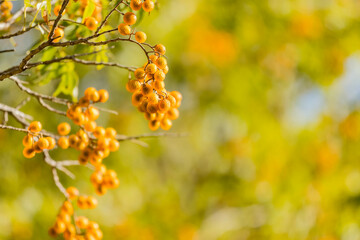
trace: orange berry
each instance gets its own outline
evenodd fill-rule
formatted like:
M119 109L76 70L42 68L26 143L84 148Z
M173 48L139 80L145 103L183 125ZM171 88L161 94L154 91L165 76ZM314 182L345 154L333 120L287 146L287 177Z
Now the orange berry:
M59 138L57 143L59 147L63 149L67 149L69 146L69 140L68 138L63 136L64 137L61 137Z
M166 98L166 99L170 101L171 105L171 107L175 107L176 105L176 101L175 97L169 94Z
M105 129L103 127L97 126L99 127L96 127L93 133L93 135L97 138L104 137L105 135Z
M139 31L135 33L135 37L136 41L138 41L140 43L144 43L146 41L147 37L147 36L144 32L140 31Z
M93 17L87 17L84 22L85 25L88 29L93 31L97 29L98 21Z
M152 120L150 121L149 122L149 126L150 130L154 131L158 129L160 126L160 121L156 120Z
M129 82L128 80L127 87L128 91L130 92L134 92L140 89L141 87L141 83L137 80L130 80Z
M155 113L159 110L158 108L158 104L156 103L149 103L147 106L146 111L147 109L147 112L151 113Z
M77 202L78 207L82 209L84 209L88 208L87 201L86 202L87 198L86 196L79 196Z
M101 230L99 229L97 229L93 232L95 236L97 239L102 239L103 238L103 234Z
M165 113L163 113L157 112L156 115L155 119L159 121L163 119L165 115Z
M73 206L70 201L65 201L62 206L61 209L66 213L72 215L74 211Z
M118 150L120 145L120 144L117 140L113 139L111 139L109 143L109 150L112 152L114 152Z
M169 110L171 106L171 105L170 101L166 99L163 99L159 101L158 106L158 107L161 112L165 112Z
M158 56L156 55L152 55L150 56L149 57L149 58L152 63L156 63L156 62L158 58Z
M109 99L109 95L108 91L104 89L101 89L98 91L99 95L99 102L105 103L103 102L105 102Z
M145 112L144 115L145 119L150 120L148 121L153 120L154 120L156 116L156 113L151 113Z
M92 132L96 129L97 125L95 121L89 121L85 123L84 126L85 130L91 132Z
M32 147L34 140L33 142L33 137L30 135L26 135L23 139L22 143L24 147Z
M143 68L139 68L135 70L134 75L136 79L144 79L145 77L145 72Z
M135 11L137 11L141 9L142 5L142 1L140 0L131 0L130 5L131 9Z
M86 119L85 115L82 113L75 113L73 119L72 118L73 122L77 125L81 125L84 124L84 123Z
M49 145L47 149L52 149L56 146L56 142L54 138L50 137L46 137L47 142L48 140Z
M92 106L91 106L87 108L85 112L86 115L88 116L89 120L93 121L97 120L100 114L99 110L96 108Z
M86 200L87 202L88 208L92 209L96 208L96 207L98 203L97 199L91 196L89 196L89 198L88 196Z
M132 99L132 104L137 107L138 106L140 105L142 101L144 96L143 95L141 92L135 92L134 94L133 92Z
M115 129L110 127L109 127L105 129L105 137L111 138L115 138L117 133Z
M164 80L166 76L164 72L162 70L158 70L154 75L154 79L157 81L162 81Z
M71 214L70 214L66 212L62 209L61 210L57 217L61 219L66 225L70 224L72 220L71 218Z
M141 112L146 112L147 110L146 109L148 102L145 98L138 107L138 110Z
M154 87L156 91L160 92L164 90L165 86L165 85L164 81L155 81L153 84Z
M48 232L49 236L55 238L57 236L57 232L55 231L54 227L51 227Z
M99 139L98 137L97 145L97 149L103 150L104 149L108 148L110 140L110 139L102 137L100 137Z
M13 8L13 4L9 1L5 1L3 2L2 2L0 6L0 10L5 13L6 12L10 12L12 9Z
M118 187L120 184L120 182L118 178L113 178L115 179L111 179L108 183L107 185L109 188L113 188L113 189Z
M74 135L70 135L69 139L69 143L70 147L75 148L76 148L77 144L80 142L80 138L76 135L72 134Z
M179 116L179 110L176 108L172 108L169 110L168 111L166 115L170 120L176 120Z
M77 226L81 229L83 229L87 228L88 224L89 224L89 220L85 217L84 216L81 216L77 217L75 222Z
M167 74L169 70L168 66L167 66L163 69L162 69L165 74Z
M149 12L153 10L155 5L153 1L149 0L145 0L142 5L143 10L147 12Z
M164 130L169 130L172 126L172 121L170 119L166 118L164 118L160 123L161 128Z
M32 158L34 157L36 153L34 149L33 148L25 147L23 151L23 156L26 158Z
M161 55L165 55L166 51L166 50L165 46L161 44L159 44L155 45L155 48L154 48L156 52L160 53Z
M100 172L96 171L92 173L90 177L90 180L92 184L97 185L102 183L103 181L103 174Z
M94 231L98 229L99 229L99 224L93 221L89 221L88 227L87 230L90 231Z
M182 101L182 94L180 92L176 91L173 91L169 93L175 98L177 102L180 101Z
M66 229L66 225L63 221L58 218L54 225L54 229L57 234L59 234L63 233Z
M158 101L158 97L156 93L154 92L152 92L147 95L148 102L157 103Z
M147 65L146 69L146 73L151 74L155 74L157 70L157 66L155 64L151 63Z
M118 30L121 35L130 35L131 31L131 27L128 25L124 23L122 23L118 25Z
M69 134L71 130L71 126L68 123L64 122L62 123L60 123L57 128L58 133L63 136L66 135L68 135Z
M38 147L42 150L47 149L49 145L49 143L46 138L41 137L37 142Z
M104 195L107 191L106 187L101 184L101 185L96 186L95 190L96 192L96 194L100 195Z
M79 106L82 107L88 107L90 103L90 101L84 97L80 98L80 99L78 103Z
M84 98L88 100L92 100L94 94L95 96L97 91L94 87L90 87L86 89L84 93Z
M163 57L159 57L156 62L156 64L160 69L164 69L167 65L167 60Z
M153 92L153 88L150 84L146 83L141 86L141 90L142 94L146 96L147 95L151 94Z
M56 43L60 41L64 36L64 30L60 28L56 28L52 37L53 40L54 38L53 42Z
M102 159L96 156L91 156L90 159L90 163L94 166L100 166L98 165L102 164Z
M136 23L137 19L136 15L135 14L131 12L126 12L128 13L125 13L123 17L124 23L128 25L132 25Z
M66 190L66 191L68 194L70 199L73 200L77 198L79 194L79 192L77 188L70 186L72 187L68 187Z
M58 16L61 8L61 5L58 5L54 7L54 15L57 16Z
M35 122L31 122L28 128L28 130L34 133L37 133L41 131L42 129L42 124L38 121L33 121Z

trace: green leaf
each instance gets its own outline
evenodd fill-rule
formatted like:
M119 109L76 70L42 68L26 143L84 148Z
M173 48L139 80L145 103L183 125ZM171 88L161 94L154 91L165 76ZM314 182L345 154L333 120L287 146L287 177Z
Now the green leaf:
M24 0L24 6L27 7L32 7L31 2L30 4L30 0Z
M51 4L51 0L46 0L46 4L47 2L46 7L49 17L51 15L51 11L52 7Z
M83 17L83 21L88 17L90 17L93 13L95 9L95 4L94 0L89 0L87 5L84 11Z

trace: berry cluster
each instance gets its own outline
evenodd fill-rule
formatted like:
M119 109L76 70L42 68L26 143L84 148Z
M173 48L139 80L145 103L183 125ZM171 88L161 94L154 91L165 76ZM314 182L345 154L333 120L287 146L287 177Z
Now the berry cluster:
M152 130L156 130L160 127L165 130L169 130L172 126L172 120L179 118L179 113L178 108L181 104L182 99L182 95L177 91L168 92L165 88L164 80L168 71L168 66L164 55L166 51L165 47L161 43L154 46L155 53L149 56L149 61L141 68L136 69L134 73L135 79L129 80L125 88L130 92L133 93L132 98L132 104L137 107L139 111L144 113L146 119L149 120L149 128Z
M102 89L98 91L95 88L91 87L85 90L85 95L80 99L78 103L73 104L67 111L67 116L77 125L81 127L76 134L73 134L68 137L64 136L70 133L70 125L63 123L58 125L58 133L63 136L59 138L58 143L59 146L64 149L70 147L82 151L78 159L80 164L84 165L90 162L96 169L93 175L98 175L96 179L92 176L91 181L94 185L98 194L103 195L107 188L116 188L119 184L116 174L113 170L106 170L106 167L102 163L103 159L109 156L110 152L114 152L118 150L120 145L116 138L117 131L113 128L105 128L97 125L95 121L99 116L99 110L91 105L91 103L102 102L107 102L109 95L107 91Z
M108 170L104 164L97 165L95 170L92 174L90 178L91 183L92 183L95 188L96 193L99 195L103 195L106 193L107 189L113 189L118 187L119 185L119 180L115 171L110 169Z
M40 153L44 150L49 150L54 148L56 144L56 142L54 138L50 137L43 137L41 133L39 132L42 130L42 126L40 122L36 121L33 121L28 127L28 134L24 137L22 142L24 147L23 153L24 157L28 158L32 158L37 154L35 153Z
M76 200L78 208L85 209L94 209L97 205L97 201L94 197L86 196L79 196L79 191L74 187L69 187L66 191L68 195L68 200L64 201L60 209L55 222L53 226L49 230L49 236L56 237L62 234L65 240L76 240L80 239L87 240L99 240L103 238L103 234L99 227L98 223L91 221L86 217L82 216L74 217L74 209L72 201Z
M11 16L11 11L13 7L13 5L10 1L7 0L3 1L0 5L0 10L1 12L0 16L1 20L5 20L4 21L8 20Z
M108 91L102 89L98 91L94 88L90 87L85 90L84 96L76 103L70 104L66 113L67 117L71 119L73 123L79 126L79 130L75 134L71 134L71 127L69 123L63 122L57 126L57 131L59 135L57 141L52 137L43 137L42 124L37 121L32 122L27 129L28 133L23 140L24 149L23 153L25 157L30 158L43 151L53 149L56 145L63 149L72 148L81 151L78 159L80 164L84 165L89 163L93 165L95 169L91 175L90 180L94 187L97 195L104 195L108 189L113 189L119 187L119 180L115 171L107 168L102 162L104 158L108 157L110 153L118 150L120 145L116 139L117 131L113 128L105 128L101 126L97 126L96 121L100 115L99 111L93 104L107 101L109 97ZM91 196L79 195L79 191L74 187L69 187L66 192L68 200L65 201L61 207L54 225L49 229L49 234L55 237L62 234L65 239L102 239L102 233L97 223L90 221L84 217L73 217L74 210L71 200L75 200L79 209L94 209L98 204L97 199Z

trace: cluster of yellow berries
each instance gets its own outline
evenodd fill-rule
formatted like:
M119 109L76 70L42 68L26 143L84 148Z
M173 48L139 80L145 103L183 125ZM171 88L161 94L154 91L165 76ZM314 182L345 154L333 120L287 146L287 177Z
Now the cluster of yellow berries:
M82 216L74 217L74 209L72 201L76 200L78 208L85 209L91 209L97 207L97 201L94 197L84 196L79 196L79 191L74 187L70 187L66 189L68 196L68 200L64 201L60 209L55 222L53 226L49 230L49 236L56 237L62 234L65 240L99 240L103 238L103 234L99 227L98 223L91 221L86 217Z
M6 0L4 1L0 4L0 8L1 14L0 16L2 20L6 20L5 21L11 17L11 11L13 7L13 5L10 1Z
M76 124L82 127L78 132L67 137L65 135L69 134L70 130L70 125L66 123L62 123L58 125L58 133L63 136L59 138L58 143L59 146L64 149L71 147L81 151L81 153L78 160L80 164L84 165L90 162L95 167L95 171L91 177L91 181L99 195L103 195L108 188L116 188L119 184L115 171L106 169L106 168L102 163L103 159L109 156L110 152L114 152L118 150L120 145L116 139L117 131L113 128L105 128L97 125L95 121L99 116L99 110L89 104L91 103L106 102L109 97L108 91L102 89L98 91L95 88L91 87L85 90L84 97L81 98L78 103L72 105L67 112L67 116Z
M49 150L54 148L56 144L56 142L54 138L50 137L43 137L41 133L39 132L42 130L42 126L40 122L36 121L33 121L28 127L28 134L24 137L22 142L24 147L23 153L24 157L28 158L32 158L37 154L35 153L40 153L44 150Z
M136 69L134 73L135 79L128 81L126 88L129 92L133 93L132 98L132 104L137 107L139 111L144 113L145 118L149 121L149 128L152 130L156 130L160 127L165 130L169 130L172 126L172 120L179 118L179 113L178 108L181 104L182 99L182 95L177 91L168 92L165 88L165 84L164 81L169 69L164 55L166 51L165 47L161 44L157 44L154 48L155 54L151 55L148 62L141 68Z
M106 193L107 189L113 189L118 187L119 185L119 180L115 171L114 170L106 169L106 165L100 164L102 165L97 166L95 170L92 174L90 178L91 183L92 183L95 188L95 190L98 195L103 195Z

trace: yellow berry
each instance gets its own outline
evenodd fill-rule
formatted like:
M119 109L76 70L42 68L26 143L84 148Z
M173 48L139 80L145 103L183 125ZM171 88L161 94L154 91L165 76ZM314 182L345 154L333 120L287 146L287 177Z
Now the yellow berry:
M146 41L147 37L147 36L144 32L140 31L135 33L135 37L136 41L138 41L140 43L144 43Z
M130 26L124 23L122 23L118 25L118 30L121 35L130 35L131 31L131 30Z
M136 15L135 14L131 12L126 12L128 13L125 13L123 17L124 23L128 25L132 25L136 23L137 19Z

